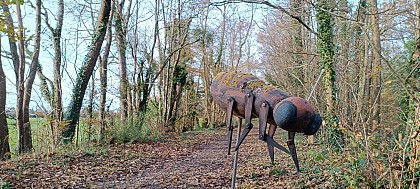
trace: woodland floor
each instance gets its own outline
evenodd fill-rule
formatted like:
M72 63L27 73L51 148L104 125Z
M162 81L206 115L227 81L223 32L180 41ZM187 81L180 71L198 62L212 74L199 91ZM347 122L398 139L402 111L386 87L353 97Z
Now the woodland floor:
M118 145L94 150L89 150L68 154L59 153L29 155L5 162L0 162L0 183L11 188L230 188L233 159L233 155L227 155L226 134L226 129L222 128L212 131L189 132L178 138L168 139L163 142L154 142ZM322 150L322 145L314 145L308 146L304 144L303 137L297 142L298 154L301 165L302 172L297 175L291 157L276 149L275 165L271 165L265 143L257 139L258 129L254 129L246 139L240 149L237 179L237 188L325 188L331 186L332 180L328 178L333 168L327 162L323 161L324 166L315 164L319 159L319 155ZM279 130L275 138L280 143L285 141L284 132Z

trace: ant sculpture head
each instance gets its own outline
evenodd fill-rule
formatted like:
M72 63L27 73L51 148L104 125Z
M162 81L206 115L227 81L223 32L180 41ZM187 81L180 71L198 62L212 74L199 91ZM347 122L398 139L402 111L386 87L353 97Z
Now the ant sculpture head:
M287 131L294 132L303 133L306 135L312 135L316 133L319 129L322 123L322 119L320 115L315 113L313 108L308 101L302 98L298 97L289 97L276 104L273 110L273 115L275 123L283 129Z

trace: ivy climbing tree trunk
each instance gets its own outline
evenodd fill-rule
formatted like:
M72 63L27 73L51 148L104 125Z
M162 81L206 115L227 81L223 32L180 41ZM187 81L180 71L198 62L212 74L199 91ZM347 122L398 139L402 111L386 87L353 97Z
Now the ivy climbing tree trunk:
M333 11L332 4L333 2L330 0L318 0L318 9L316 15L318 26L318 33L317 48L322 66L325 70L323 78L323 83L325 91L326 105L327 114L325 119L325 123L328 127L333 129L337 128L338 122L336 114L336 87L335 83L336 79L336 73L334 61L333 38L333 17L331 13Z
M303 56L302 57L303 51L302 30L303 26L302 25L299 21L295 19L291 19L292 29L292 41L293 39L292 48L292 55L294 66L292 67L295 67L291 73L295 75L295 77L290 76L292 77L289 78L293 78L293 87L291 88L295 89L294 95L300 96L304 96L304 94L303 94L305 90L298 90L306 87L301 85L306 82L305 81L304 75ZM290 3L291 9L290 13L300 19L301 19L302 11L302 1L300 0L291 0Z
M76 126L79 120L81 107L88 83L90 78L92 74L100 52L103 41L105 37L107 27L110 14L111 6L111 0L101 0L101 8L100 12L98 16L98 20L96 29L93 34L92 40L88 54L86 55L82 66L78 73L75 85L73 88L71 101L68 109L65 113L63 119L64 121L68 121L68 123L62 131L57 143L67 143L71 142L74 136L75 132Z
M119 62L120 71L119 69L120 79L120 117L122 122L127 118L128 114L128 103L128 99L129 85L127 75L126 57L127 41L126 37L128 20L131 4L131 0L129 1L129 5L126 17L123 17L123 8L125 0L123 0L118 4L116 4L116 9L114 13L115 25L117 44L118 48Z
M413 133L411 137L411 146L409 168L412 176L410 186L411 188L415 188L416 175L420 170L419 163L420 165L420 102L420 0L414 0L414 10L417 16L415 24L416 28L415 35L415 39L414 39L416 46L415 52L411 55L411 60L409 61L411 69L410 74L406 77L405 81L412 89L414 94L410 100L414 107L411 117L411 120L415 120L412 126ZM417 181L417 185L420 186L418 182Z
M7 123L5 110L6 100L6 79L2 64L1 55L0 57L0 161L3 160L10 159L10 151L8 126ZM0 47L0 55L1 53L1 45ZM0 38L0 45L1 43L1 36Z

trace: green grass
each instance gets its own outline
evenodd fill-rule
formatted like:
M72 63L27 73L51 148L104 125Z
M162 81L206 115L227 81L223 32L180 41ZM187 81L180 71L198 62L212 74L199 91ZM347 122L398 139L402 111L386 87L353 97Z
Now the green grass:
M38 151L40 147L46 143L51 142L52 142L51 133L50 129L47 128L48 124L48 120L44 118L30 118L32 136L32 140L35 151ZM14 119L9 119L8 117L7 121L9 132L9 143L12 155L12 156L17 154L18 133L16 125L16 120Z
M58 132L58 128L52 128L50 120L46 118L30 118L32 138L33 150L34 153L55 152L62 153L73 151L86 150L91 147L95 147L98 141L98 134L100 129L100 125L97 119L90 120L87 118L81 118L78 125L76 127L76 132L72 144L68 145L60 146L55 145ZM127 143L149 141L163 141L164 139L156 123L156 119L148 113L145 118L145 123L140 124L139 118L129 118L126 122L122 122L119 120L119 116L107 118L107 126L105 132L105 139L104 143L114 142L123 143ZM7 119L9 131L9 142L12 158L17 157L18 151L17 147L18 139L18 133L15 119Z
M55 150L55 138L57 134L56 127L54 133L51 129L50 121L46 118L30 118L32 138L33 150L35 152L50 152ZM98 136L97 135L99 129L99 125L93 125L89 128L86 119L81 119L80 123L77 127L75 139L77 136L77 144L82 146L93 141L97 141ZM8 126L9 130L9 143L12 155L12 157L15 157L17 153L18 134L16 124L16 120L12 119L7 119Z
M13 155L15 151L16 153L17 139L17 134L16 121L14 119L10 119L8 118L7 120L9 136L9 141L10 149Z
M158 132L157 128L154 128L148 124L145 123L141 124L139 120L139 118L135 118L129 119L125 122L121 122L118 117L117 119L114 119L114 124L113 128L109 133L112 139L116 140L119 143L128 143L148 141L163 141L163 137L162 137L161 133Z

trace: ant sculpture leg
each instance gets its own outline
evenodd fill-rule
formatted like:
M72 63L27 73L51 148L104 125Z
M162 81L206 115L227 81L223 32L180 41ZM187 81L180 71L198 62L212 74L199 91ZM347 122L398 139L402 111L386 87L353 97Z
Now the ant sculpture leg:
M232 139L232 135L233 129L232 122L233 106L235 102L234 98L230 97L228 98L227 117L226 124L228 128L228 155L230 155Z
M297 172L300 172L299 163L297 158L297 154L295 146L294 138L295 136L295 132L288 132L288 142L287 140L288 147L291 153L295 166L297 170Z
M274 141L273 137L277 127L276 125L270 124L269 132L268 135L266 134L267 124L269 106L268 103L264 102L260 108L259 123L259 139L264 141L267 143L268 147L269 155L270 155L271 163L274 164L274 147L278 148L286 153L290 154L290 153L286 148Z
M236 143L235 151L237 151L245 138L249 133L253 127L253 125L251 122L252 117L252 113L254 98L253 94L250 92L248 92L245 97L245 114L244 119L245 117L245 126L246 126L243 131L237 144Z
M267 143L270 159L272 164L274 164L274 146ZM272 124L270 124L268 134L269 137L273 138L274 135L277 128L277 126Z

